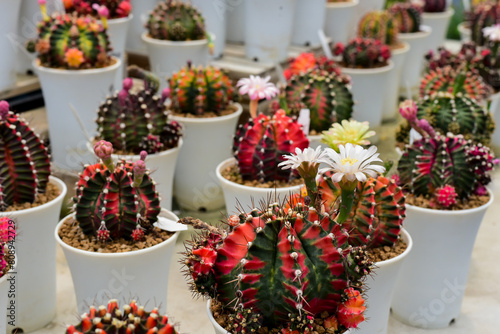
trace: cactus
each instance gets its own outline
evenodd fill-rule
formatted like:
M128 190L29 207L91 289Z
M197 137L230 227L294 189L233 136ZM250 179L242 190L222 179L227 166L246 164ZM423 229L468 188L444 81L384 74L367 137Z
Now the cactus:
M50 172L50 160L48 152L42 140L33 131L29 126L29 124L12 111L9 111L9 104L5 101L0 101L0 137L1 141L0 150L0 211L4 211L10 206L16 203L33 203L36 199L38 194L45 194Z
M422 7L409 3L396 3L388 9L390 14L394 17L399 27L400 33L415 33L420 31L421 19Z
M200 40L206 38L206 31L204 19L200 12L190 4L177 0L164 0L157 5L150 14L146 27L149 33L150 37L161 40L182 41Z
M282 105L286 105L287 111L292 114L298 116L301 109L306 108L310 109L311 118L310 123L311 129L319 133L329 129L332 123L338 122L349 119L352 115L354 102L350 89L350 78L344 75L340 75L320 69L314 69L302 74L293 76L288 82L282 97Z
M423 11L428 13L432 13L445 12L447 7L447 1L445 0L424 0L424 4Z
M100 241L105 242L110 238L114 239L121 238L129 240L140 240L152 230L152 224L157 221L157 217L160 212L159 197L155 189L155 183L151 178L144 162L147 152L141 152L141 160L134 163L123 161L118 162L115 166L111 160L111 154L113 150L112 143L101 141L94 146L94 152L103 162L92 165L87 165L80 175L76 187L76 194L73 199L75 216L83 233L90 236L96 236Z
M376 178L369 178L364 182L359 182L355 194L353 209L348 219L343 223L343 227L350 232L348 242L352 245L357 246L366 245L368 249L384 246L388 246L392 247L398 239L405 215L405 197L401 188L397 186L395 182L383 176L379 176ZM330 173L320 177L318 188L321 194L321 198L327 212L334 212L338 210L337 206L340 200L342 190L340 184L332 182Z
M339 67L335 65L334 61L329 59L324 56L315 57L314 53L302 53L295 58L291 58L289 61L289 67L283 71L286 80L290 80L293 75L297 75L305 73L310 70L316 68L320 68L329 72L334 72L338 75L340 75L341 71Z
M491 2L487 3L481 4L475 7L468 18L471 30L471 40L480 46L485 45L486 39L483 33L483 29L494 25L500 23L500 4Z
M454 68L450 66L446 66L444 67L440 67L425 74L421 80L420 89L420 97L429 96L433 95L439 92L446 92L453 95L460 93L469 97L474 100L481 101L486 99L492 94L492 88L484 82L481 76L475 71L467 71L463 66Z
M101 306L97 308L90 306L89 312L82 315L78 325L69 325L66 330L65 334L85 334L89 333L116 334L124 334L128 333L141 334L178 334L174 327L170 324L167 315L160 316L156 307L150 312L145 311L144 306L138 306L135 300L123 306L121 311L116 300L110 300L107 306Z
M239 126L233 142L233 152L238 164L239 170L243 180L256 180L262 183L270 181L281 181L288 182L297 177L298 175L290 170L283 170L277 165L284 160L282 155L294 152L296 148L304 149L309 146L309 141L303 132L302 127L296 120L291 118L286 115L284 110L279 110L271 117L261 114L244 125Z
M465 140L462 135L454 135L449 133L445 136L441 135L429 136L416 141L411 145L407 145L399 161L398 171L400 184L405 186L413 195L430 197L441 194L437 190L445 186L452 186L459 199L465 200L492 181L489 174L496 162L489 149L481 144L474 144L470 141Z
M360 20L358 24L358 36L364 38L370 38L378 40L385 44L392 46L398 45L398 38L399 28L396 21L388 11L372 11L365 14Z
M181 134L181 126L177 122L168 120L168 113L164 105L166 94L162 94L162 97L156 95L158 87L158 79L151 74L144 71L139 71L149 79L145 80L145 88L137 92L132 92L132 79L128 78L124 80L123 89L107 99L99 108L97 118L98 138L112 143L114 149L129 153L138 154L143 150L151 154L177 147ZM156 80L152 83L148 83L151 79Z
M341 63L344 67L355 68L372 68L386 66L391 54L389 47L378 40L358 37L349 41L349 43L345 46L341 43L337 43L334 48L334 54L337 56L341 55L342 59Z
M189 61L187 66L182 68L179 72L174 73L169 80L170 90L170 97L172 101L172 110L178 113L184 113L196 115L202 115L208 112L213 112L218 115L222 111L227 108L236 97L235 91L232 82L226 74L221 70L211 66L194 68Z
M362 313L352 312L353 305L360 306L357 302L364 278L370 271L370 264L363 247L352 247L347 243L348 235L329 215L298 203L284 209L280 204L273 204L260 210L255 209L249 214L242 213L228 218L228 229L221 230L193 218L184 218L179 222L207 230L201 237L190 242L182 262L186 264L188 277L192 278L192 288L197 294L219 300L229 315L230 323L227 329L230 333L256 333L261 327L276 328L279 332L288 333L297 323L302 325L302 329L295 329L299 333L307 333L311 318L326 313L337 318L339 326L330 333L342 333L349 327L355 327L362 318Z
M132 7L129 0L63 0L64 6L67 13L76 12L82 16L91 15L98 16L94 5L104 6L108 9L109 13L109 18L111 19L128 17L131 11Z
M32 52L37 51L41 66L60 68L73 69L84 69L104 67L110 65L112 60L110 56L111 48L106 30L95 18L79 16L76 13L72 14L55 14L47 20L39 23L38 30L38 38L34 41L28 42L28 51Z

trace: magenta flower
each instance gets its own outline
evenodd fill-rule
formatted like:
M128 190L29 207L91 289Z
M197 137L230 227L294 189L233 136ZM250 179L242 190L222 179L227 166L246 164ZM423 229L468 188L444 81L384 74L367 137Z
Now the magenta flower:
M251 100L270 99L276 96L279 92L278 88L271 82L269 82L270 76L263 78L259 76L255 76L251 75L250 78L244 78L239 80L236 86L240 88L238 92L242 95L248 94Z

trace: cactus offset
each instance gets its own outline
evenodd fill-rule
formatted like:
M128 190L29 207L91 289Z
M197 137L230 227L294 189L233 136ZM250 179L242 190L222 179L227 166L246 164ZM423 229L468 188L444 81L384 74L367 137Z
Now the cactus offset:
M239 170L243 180L256 180L262 183L270 181L281 181L288 182L299 176L290 170L283 170L277 165L284 160L282 155L292 153L298 148L303 149L309 147L309 141L302 130L302 126L294 119L287 116L283 110L279 110L271 117L261 114L256 118L250 120L246 125L240 125L234 138L233 147L233 152L238 164Z
M40 22L38 28L38 38L27 45L34 45L34 50L29 47L29 51L36 51L41 65L48 67L75 69L84 69L104 67L111 64L111 48L108 36L106 30L97 20L91 17L78 16L75 12L75 14L55 14L46 21Z
M302 74L293 76L288 82L283 96L284 102L287 106L288 110L291 114L298 116L301 109L305 108L310 109L311 116L310 125L311 129L319 133L329 129L332 123L339 122L345 119L349 119L352 115L354 102L350 89L350 77L319 69L315 69Z
M341 63L343 67L356 68L372 68L386 66L391 56L390 48L379 40L359 37L349 41L349 43L345 46L341 43L337 43L334 48L334 54L338 56L341 55L342 59Z
M370 38L378 40L385 44L392 46L398 45L398 38L399 28L396 21L388 11L373 11L365 14L360 20L358 24L358 36L365 38Z
M170 95L172 102L172 108L174 112L198 115L202 115L208 112L212 112L217 115L228 107L232 101L236 98L234 88L232 82L226 74L221 70L211 66L194 68L188 61L188 65L172 75L169 80L170 90Z
M199 11L189 3L185 3L178 0L164 0L157 5L152 11L147 22L146 27L149 33L150 37L161 40L182 41L200 40L206 38L206 31L204 19Z
M132 301L128 304L124 305L120 311L117 300L110 300L107 306L100 306L98 309L91 305L89 312L82 315L79 325L71 325L67 327L65 334L84 334L91 333L114 334L124 334L128 333L141 334L176 334L178 333L170 323L168 317L159 315L157 307L150 312L145 311L144 306L138 306L136 301Z
M109 12L109 19L128 17L131 11L132 7L129 0L63 0L64 6L67 13L76 12L80 15L91 15L98 16L95 8L94 7L95 4L106 7Z
M102 163L86 166L76 186L76 195L73 199L75 215L82 231L87 235L95 236L102 241L106 241L110 238L115 239L119 238L130 239L142 236L134 231L139 230L149 233L160 212L159 197L155 189L155 184L146 169L143 159L133 163L121 161L114 165L110 159L112 151L112 146L109 142L100 141L93 147L97 156L102 159ZM141 152L141 158L145 159L146 154Z
M99 108L97 118L98 138L111 142L116 150L134 154L139 154L143 149L151 154L177 147L179 140L182 135L181 126L177 122L168 120L169 115L164 104L167 95L163 93L161 97L156 95L158 87L157 77L153 84L149 81L154 78L152 74L148 75L144 72L139 72L151 79L145 80L145 87L137 92L132 92L132 79L128 78L124 80L123 89L107 99Z
M33 203L36 199L38 194L45 194L50 172L50 160L48 152L41 139L33 131L26 122L13 112L9 110L9 104L5 101L0 101L0 211L4 211L8 207L16 203Z
M420 31L421 19L422 8L413 4L409 3L396 3L388 9L390 14L394 17L399 27L400 33L415 33Z
M276 203L260 211L255 209L249 214L239 214L239 224L226 230L220 230L189 218L181 219L181 223L196 225L211 231L192 241L183 260L187 268L188 277L192 277L192 288L201 295L216 299L223 303L225 310L233 314L245 311L242 315L244 320L233 325L243 327L249 323L253 326L245 331L232 329L233 323L225 329L232 333L249 333L262 327L276 328L285 333L294 327L293 321L306 328L310 320L306 315L317 316L325 312L339 319L339 328L333 333L342 333L349 327L355 327L362 318L362 314L351 311L359 295L354 291L362 289L364 276L369 273L371 264L368 260L363 247L352 247L347 243L348 234L328 214L322 213L299 203L286 210ZM210 254L210 266L202 268L207 256L202 254ZM246 321L251 315L256 322Z
M434 13L445 12L447 7L447 1L445 0L424 0L424 4L423 11L429 13Z

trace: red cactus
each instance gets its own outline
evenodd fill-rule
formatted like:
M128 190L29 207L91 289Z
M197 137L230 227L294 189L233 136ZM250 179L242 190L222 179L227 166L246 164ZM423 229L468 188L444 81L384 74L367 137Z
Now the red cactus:
M445 186L438 188L437 191L436 198L438 203L442 206L447 208L455 204L456 204L458 195L456 192L454 187L449 185L445 185Z
M348 288L345 292L347 296L347 300L339 306L338 317L339 322L347 328L356 328L365 319L363 314L366 309L364 305L364 301L360 294L360 292L352 288Z

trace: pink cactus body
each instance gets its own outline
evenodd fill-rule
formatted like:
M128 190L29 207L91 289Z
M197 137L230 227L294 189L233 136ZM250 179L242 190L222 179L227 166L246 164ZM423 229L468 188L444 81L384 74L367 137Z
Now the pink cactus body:
M437 191L436 198L438 203L442 206L447 208L455 204L456 204L458 195L456 192L454 187L449 185L445 185L445 186L438 188Z

